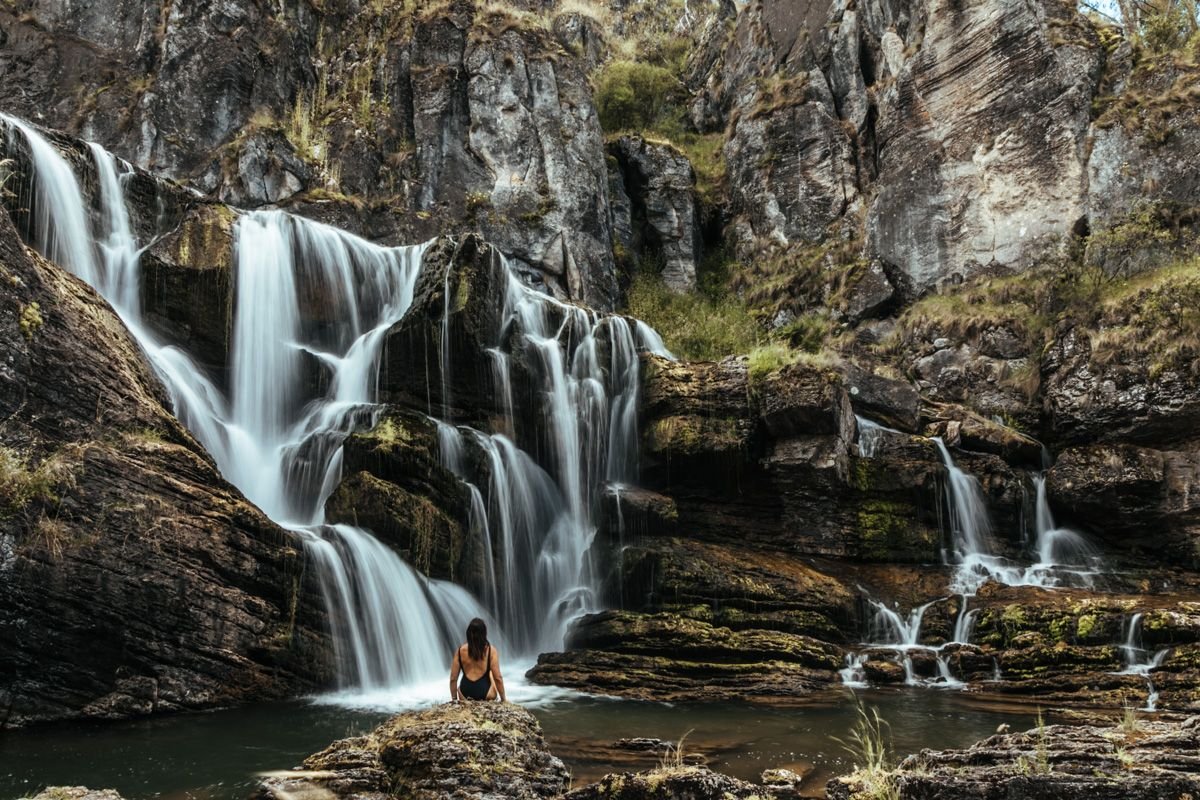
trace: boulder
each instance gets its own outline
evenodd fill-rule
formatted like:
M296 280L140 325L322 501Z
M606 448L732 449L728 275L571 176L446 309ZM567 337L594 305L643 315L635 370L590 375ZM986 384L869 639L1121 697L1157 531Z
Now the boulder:
M402 797L417 800L440 800L444 798L511 798L521 800L559 797L569 787L570 775L562 762L548 751L539 723L528 711L509 703L449 703L395 716L366 735L339 741L306 759L298 770L274 772L264 779L254 797L261 799L285 800L304 795L345 798L376 797Z

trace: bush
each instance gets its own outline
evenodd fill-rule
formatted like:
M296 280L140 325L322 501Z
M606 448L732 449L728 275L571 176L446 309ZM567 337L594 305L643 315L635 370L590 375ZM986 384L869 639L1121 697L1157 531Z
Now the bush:
M759 327L744 304L737 297L714 297L692 293L684 294L676 293L667 288L658 275L643 273L636 276L628 291L628 312L646 322L659 331L668 347L679 357L691 360L715 360L727 355L749 353L762 337Z
M682 108L679 101L680 83L672 72L662 67L631 61L614 61L606 66L598 76L595 98L601 125L607 131L631 130L668 132L681 127Z

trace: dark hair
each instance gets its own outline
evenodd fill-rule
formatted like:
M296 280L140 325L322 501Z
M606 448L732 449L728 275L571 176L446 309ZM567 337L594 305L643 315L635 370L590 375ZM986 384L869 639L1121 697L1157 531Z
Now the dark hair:
M485 649L489 644L487 637L487 626L482 618L473 618L466 628L466 635L469 657L474 661L483 660Z

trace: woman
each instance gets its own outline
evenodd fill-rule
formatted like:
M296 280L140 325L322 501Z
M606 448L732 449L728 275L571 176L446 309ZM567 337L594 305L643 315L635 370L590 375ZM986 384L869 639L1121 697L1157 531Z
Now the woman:
M498 691L501 702L506 702L505 688L500 669L500 659L498 651L488 642L486 624L482 619L476 618L469 623L466 632L466 642L457 649L452 659L450 678L450 691L453 702L462 699L491 701L495 699ZM460 670L463 675L459 683Z

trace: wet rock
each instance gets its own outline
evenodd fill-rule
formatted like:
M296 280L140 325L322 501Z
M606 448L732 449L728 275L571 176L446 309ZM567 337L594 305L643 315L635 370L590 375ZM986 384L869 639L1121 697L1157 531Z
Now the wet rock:
M496 703L456 703L396 715L367 735L339 741L306 759L299 770L273 773L262 782L255 798L282 800L311 793L342 798L385 796L432 800L448 797L481 798L503 797L524 800L559 797L569 786L569 774L562 762L548 751L539 724L529 712L515 705Z
M633 250L641 257L657 256L662 262L662 278L667 287L677 292L694 291L696 284L696 270L701 258L702 243L694 174L689 160L669 144L650 142L639 136L621 136L608 149L616 158L622 174L622 184L632 202L633 229L641 233L641 241L632 241Z
M146 322L163 339L181 347L212 375L223 377L229 366L229 348L233 325L234 240L235 212L227 206L215 204L198 204L187 213L178 227L155 241L142 256L141 300Z
M574 790L564 795L564 800L681 800L747 800L764 797L764 788L710 770L701 766L679 766L658 769L643 773L625 773L608 775L598 782Z
M402 320L388 333L380 374L380 394L386 401L415 408L439 408L447 418L474 419L503 413L486 350L498 346L509 278L498 251L473 234L460 240L440 239L425 253L423 268L415 286L413 304Z
M1198 738L1195 717L1182 722L1140 720L1133 732L1111 727L1052 725L1021 733L996 735L963 750L925 751L905 759L897 770L879 779L901 800L936 798L943 800L997 800L1014 797L1035 797L1050 800L1075 800L1079 798L1101 798L1105 800L1174 800L1200 791L1200 779L1196 775ZM865 800L874 796L858 777L853 775L830 780L826 791L831 800Z
M648 490L630 486L608 486L602 498L602 518L605 522L602 529L613 541L646 537L670 536L675 534L678 521L678 510L673 498Z
M271 522L222 479L207 455L169 413L166 394L114 312L87 287L55 266L23 250L5 214L0 214L0 385L1 444L9 476L0 496L0 701L8 725L79 717L116 718L218 706L314 690L329 678L332 660L319 591L311 572L306 578L299 541ZM13 469L25 477L10 484Z
M704 698L786 702L787 698L805 695L834 681L841 658L837 649L805 636L760 629L736 631L672 613L642 614L614 611L586 616L575 624L568 635L567 652L542 654L528 676L534 682L573 687L586 691L643 699L676 700Z
M1047 490L1052 504L1104 540L1107 546L1135 559L1139 557L1179 564L1195 564L1195 544L1200 533L1200 509L1194 499L1200 474L1200 460L1194 452L1161 451L1129 445L1097 445L1064 449L1047 475Z

